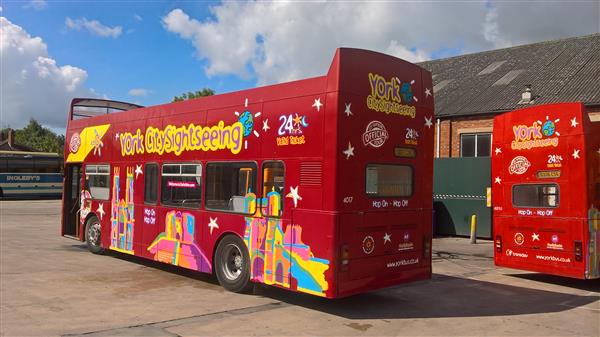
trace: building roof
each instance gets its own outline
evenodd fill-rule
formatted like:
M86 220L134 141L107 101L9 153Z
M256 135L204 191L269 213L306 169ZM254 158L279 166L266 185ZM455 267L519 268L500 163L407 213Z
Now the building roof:
M518 104L526 85L530 84L533 96L538 96L535 100L535 104L575 101L581 101L588 105L600 105L600 33L585 36L544 42L507 48L424 62L418 64L431 72L433 77L436 117L464 116L502 112L526 106Z

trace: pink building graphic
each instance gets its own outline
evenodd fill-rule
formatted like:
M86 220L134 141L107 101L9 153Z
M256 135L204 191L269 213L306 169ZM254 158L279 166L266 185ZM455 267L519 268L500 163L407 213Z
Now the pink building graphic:
M120 167L114 167L112 199L111 202L111 236L110 249L124 253L130 254L134 254L133 245L134 224L133 183L134 182L133 167L128 167L127 172L125 186L125 198L120 200Z

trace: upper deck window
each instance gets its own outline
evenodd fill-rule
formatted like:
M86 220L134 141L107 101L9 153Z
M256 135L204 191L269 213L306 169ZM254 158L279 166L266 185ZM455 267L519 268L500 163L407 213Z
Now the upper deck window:
M199 208L201 199L201 175L202 169L200 164L165 164L162 166L161 185L161 203L164 205L176 206L190 208Z
M285 189L285 170L283 162L279 161L270 161L263 164L263 184L262 191L263 201L261 205L262 207L262 214L269 217L280 217L283 213L283 196Z
M369 197L410 197L413 193L413 187L414 182L412 166L402 165L376 164L369 164L366 169L366 192Z
M552 208L558 207L559 203L559 186L556 184L519 184L512 187L512 202L515 207L529 207Z
M85 173L86 177L85 184L85 189L88 190L92 198L93 199L108 200L109 198L110 186L109 188L110 178L110 165L87 165L85 168Z

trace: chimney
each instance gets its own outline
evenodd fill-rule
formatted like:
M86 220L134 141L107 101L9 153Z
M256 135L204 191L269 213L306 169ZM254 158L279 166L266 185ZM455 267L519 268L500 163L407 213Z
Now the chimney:
M14 146L14 130L12 129L8 129L8 135L7 139L9 147L10 148L12 149Z
M521 95L521 100L517 103L520 104L533 104L535 103L535 99L540 96L534 96L531 89L532 85L531 84L527 84L526 83L524 92Z

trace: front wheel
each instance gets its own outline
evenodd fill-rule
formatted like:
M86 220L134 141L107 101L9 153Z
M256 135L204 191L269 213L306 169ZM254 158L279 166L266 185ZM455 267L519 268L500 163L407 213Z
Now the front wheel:
M214 269L219 283L227 290L238 293L243 292L247 292L251 288L250 279L250 260L247 248L243 241L238 236L232 235L228 235L221 240L216 248Z
M95 254L103 254L105 249L101 247L101 224L96 216L91 216L86 223L85 232L85 238L87 246L90 251Z

